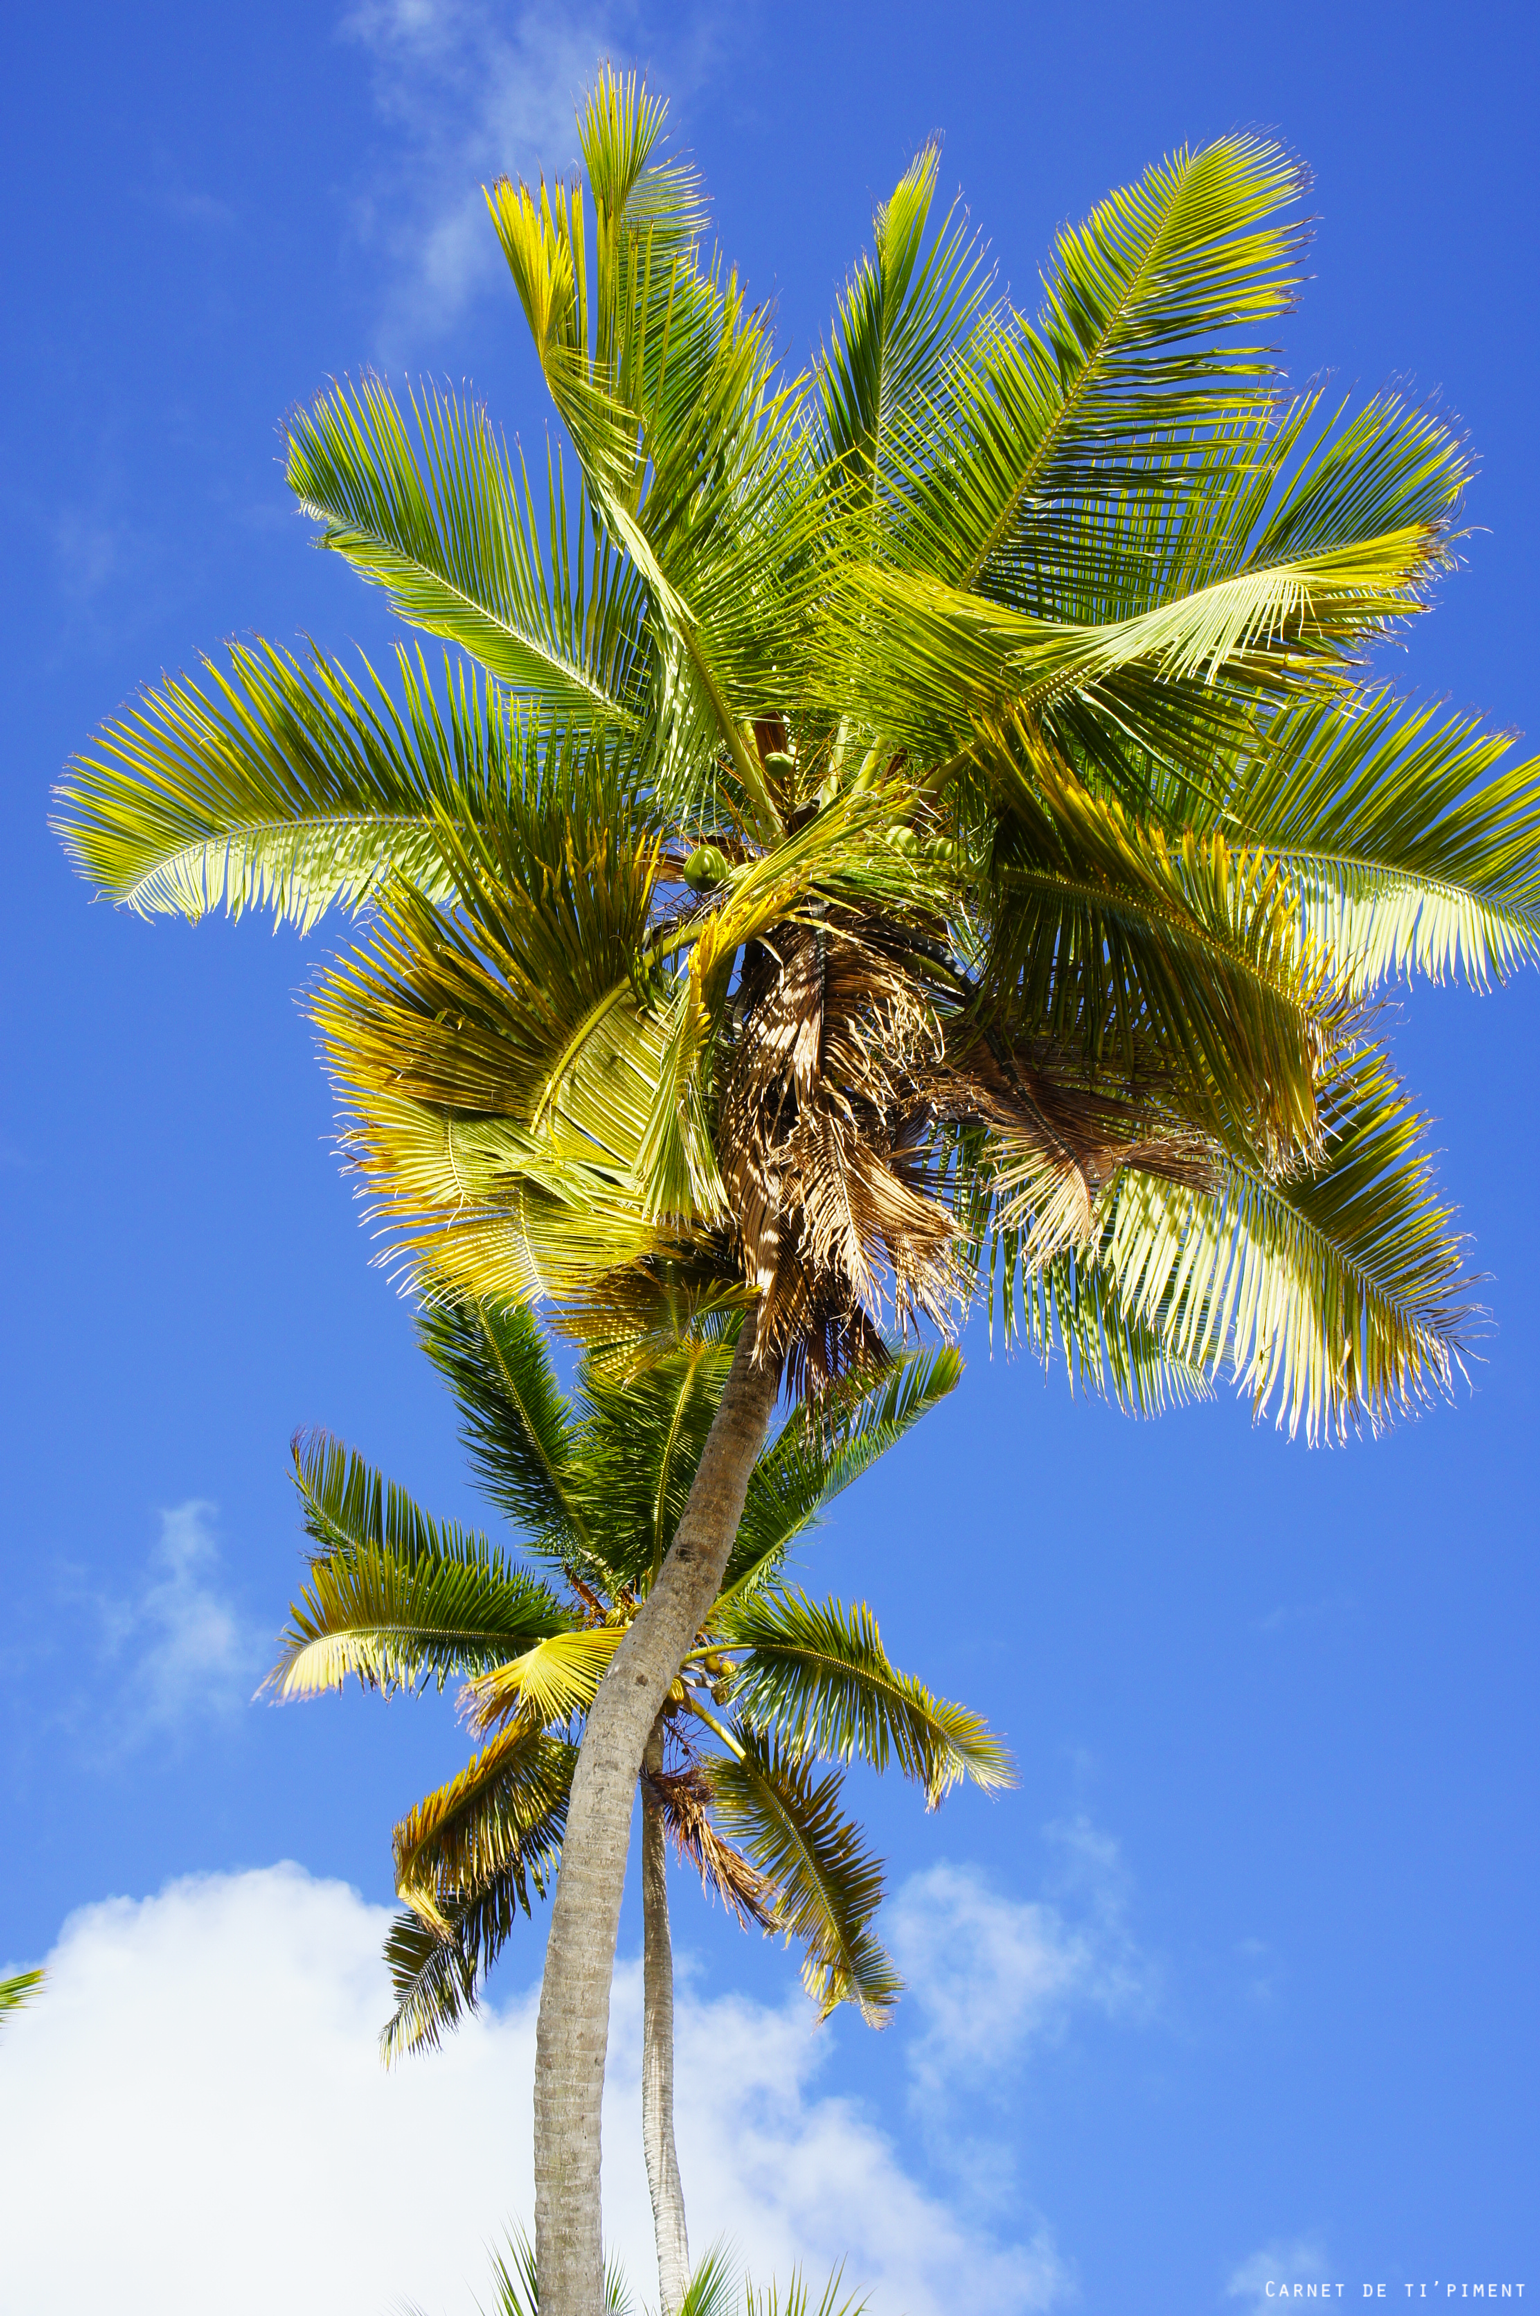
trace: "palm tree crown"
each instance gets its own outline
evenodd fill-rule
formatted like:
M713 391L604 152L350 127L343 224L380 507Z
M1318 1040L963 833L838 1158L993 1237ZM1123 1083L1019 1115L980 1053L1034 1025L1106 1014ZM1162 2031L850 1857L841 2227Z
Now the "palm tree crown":
M433 2043L475 2000L480 1980L555 1867L565 1825L577 1732L674 1534L732 1357L741 1314L663 1315L653 1336L581 1361L574 1400L565 1400L533 1320L516 1306L436 1306L423 1321L425 1345L455 1391L480 1485L521 1531L531 1560L522 1566L483 1537L435 1520L326 1434L296 1442L295 1479L315 1552L269 1685L279 1699L314 1695L353 1676L386 1695L459 1676L470 1724L487 1742L463 1772L418 1805L395 1830L396 1885L407 1906L387 1941L398 2004L382 2038L387 2055ZM811 1600L786 1585L787 1552L833 1499L956 1385L961 1365L947 1350L866 1372L789 1420L756 1465L727 1578L663 1712L663 1754L643 1780L679 1851L736 1916L800 1943L807 1987L825 2013L846 1998L881 2024L899 1984L869 1925L881 1897L882 1870L840 1808L840 1768L819 1776L819 1762L898 1765L934 1806L959 1778L993 1789L1011 1780L1007 1757L977 1716L935 1697L888 1661L872 1611Z
M172 682L107 731L67 789L66 837L83 869L139 910L267 905L305 925L334 903L376 905L377 937L329 978L317 1005L366 1169L419 1269L516 1301L549 1297L585 1329L661 1259L690 1262L757 1295L760 1356L817 1380L863 1357L885 1312L946 1314L988 1277L1010 1327L1125 1395L1156 1400L1222 1370L1309 1433L1381 1417L1449 1384L1463 1317L1449 1216L1430 1183L1420 1124L1367 1030L1364 999L1389 972L1499 974L1536 951L1536 784L1469 720L1404 708L1360 678L1363 650L1421 607L1449 549L1465 460L1443 425L1391 397L1353 408L1286 394L1258 333L1287 308L1299 274L1301 170L1275 144L1242 135L1170 159L1060 239L1035 323L1009 306L956 213L932 229L937 153L924 150L885 206L810 373L784 378L763 316L706 248L706 207L691 171L659 156L663 106L607 74L580 119L588 187L496 185L489 207L576 465L554 454L538 490L477 405L431 392L404 406L376 379L328 393L290 425L289 479L326 545L462 657L437 689L421 656L399 653L398 684L242 647L207 688Z

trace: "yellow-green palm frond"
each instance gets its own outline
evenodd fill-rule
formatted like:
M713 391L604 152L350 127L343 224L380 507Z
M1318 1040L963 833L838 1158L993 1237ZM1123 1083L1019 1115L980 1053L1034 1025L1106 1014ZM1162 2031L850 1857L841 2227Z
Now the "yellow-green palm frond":
M551 1633L517 1656L473 1678L464 1689L462 1701L471 1725L482 1733L514 1718L554 1725L573 1721L585 1714L625 1634L623 1623Z
M1295 706L1271 720L1255 747L1234 759L1209 808L1210 817L1285 866L1298 893L1307 929L1342 979L1361 992L1394 975L1421 972L1439 981L1461 972L1477 988L1540 956L1540 767L1533 758L1492 774L1511 744L1508 735L1486 732L1476 718L1403 708L1382 691L1365 699Z
M338 388L289 422L287 476L303 510L322 525L321 542L387 593L393 608L413 624L468 651L502 682L530 695L574 732L596 725L639 732L649 674L643 599L635 572L594 519L583 492L570 501L559 466L548 461L544 507L538 515L527 473L516 471L481 408L433 391L412 397L410 420L384 382L369 377L354 388Z
M910 438L944 392L947 371L971 339L989 291L980 249L963 222L949 216L926 252L924 242L937 181L939 147L933 143L923 147L874 218L874 253L857 261L838 303L831 339L815 369L816 412L812 427L819 454L863 504L884 512L903 508Z
M326 1434L314 1434L295 1442L294 1475L307 1530L320 1548L312 1560L309 1581L292 1607L280 1657L266 1683L280 1702L317 1694L355 1675L364 1686L392 1691L496 1665L572 1625L571 1614L551 1593L475 1533L432 1520L404 1493Z
M1279 1426L1314 1439L1381 1424L1450 1390L1472 1311L1460 1298L1461 1248L1432 1178L1422 1119L1413 1112L1381 1052L1348 1048L1333 1057L1322 1091L1323 1147L1318 1163L1280 1180L1236 1152L1223 1153L1212 1190L1185 1189L1130 1174L1120 1186L1095 1258L1113 1274L1121 1303L1155 1330L1178 1359L1213 1372L1229 1369L1261 1417L1276 1403Z
M305 931L330 907L361 908L395 875L446 901L456 888L440 844L439 822L447 805L470 820L489 796L520 786L530 777L538 736L463 670L447 672L447 710L440 707L424 662L398 653L404 707L365 663L363 683L316 654L308 667L269 644L231 646L229 672L206 660L208 690L184 679L165 683L105 729L62 786L55 824L73 861L107 896L145 915L267 908Z
M1044 1259L1035 1248L1032 1228L1006 1225L991 1229L986 1210L978 1256L992 1332L997 1321L1006 1347L1026 1349L1047 1371L1060 1364L1070 1388L1105 1397L1125 1413L1149 1416L1214 1395L1210 1372L1198 1359L1180 1357L1158 1324L1123 1300L1117 1276L1098 1260L1095 1243L1062 1246Z
M499 1878L507 1882L520 1907L528 1914L530 1887L542 1898L559 1860L576 1749L527 1718L500 1732L459 1774L415 1806L395 1828L393 1840L398 1895L432 1928L444 1937L452 1934L454 1909Z
M713 1623L713 1638L737 1655L730 1688L733 1708L745 1722L798 1753L846 1762L858 1757L881 1772L892 1758L903 1774L922 1785L930 1808L964 1778L990 1791L1015 1783L1010 1756L979 1715L930 1693L921 1683L892 1665L882 1644L876 1617L865 1602L852 1609L833 1599L816 1604L799 1591L774 1591L741 1599Z
M1183 149L1101 204L1084 225L1061 234L1035 329L1010 314L987 318L968 354L912 428L909 558L966 587L986 583L997 564L1028 560L1034 535L1050 535L1060 510L1137 491L1157 498L1190 471L1192 436L1253 405L1275 371L1270 348L1232 335L1269 325L1292 301L1305 228L1285 214L1305 187L1305 172L1279 145L1255 136L1232 134L1195 153Z
M46 1973L40 1968L0 1978L0 2025L16 2014L33 2000L44 1984Z
M855 2002L869 2023L881 2024L901 1992L901 1983L868 1925L882 1900L882 1865L864 1845L859 1828L840 1813L841 1777L836 1770L818 1780L811 1763L777 1741L740 1726L733 1733L732 1751L713 1757L707 1765L715 1810L753 1865L778 1885L777 1920L787 1939L804 1949L803 1979L824 2017L846 1999Z

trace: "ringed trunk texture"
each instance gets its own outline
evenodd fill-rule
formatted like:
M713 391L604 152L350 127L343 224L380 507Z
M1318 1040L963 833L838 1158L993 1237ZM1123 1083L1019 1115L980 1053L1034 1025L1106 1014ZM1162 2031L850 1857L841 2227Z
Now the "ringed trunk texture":
M536 2244L541 2316L602 2316L604 2300L600 2174L600 2127L611 1985L634 1799L649 1735L685 1656L718 1592L778 1390L775 1371L752 1362L756 1323L752 1312L745 1319L726 1384L677 1532L656 1581L610 1664L590 1710L575 1772L548 1940L537 2029L534 2111Z
M644 2014L642 2068L642 2099L644 2150L653 2213L662 2316L676 2316L688 2286L690 2270L685 2211L674 2133L674 1988L667 1888L665 1823L662 1809L646 1779L663 1766L663 1724L661 1716L654 1726L644 1755L642 1793L642 1874L644 1925Z

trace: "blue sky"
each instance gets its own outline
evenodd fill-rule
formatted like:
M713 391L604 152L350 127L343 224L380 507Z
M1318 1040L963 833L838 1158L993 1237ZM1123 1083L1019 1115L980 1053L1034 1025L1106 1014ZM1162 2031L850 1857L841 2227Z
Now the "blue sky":
M96 2306L109 2272L125 2309L202 2307L231 2227L280 2253L308 2227L318 2248L289 2305L376 2311L405 2289L448 2311L502 2217L528 2203L519 2155L538 1931L495 1982L502 2014L387 2111L371 2073L372 1953L393 1817L462 1751L449 1710L348 1700L280 1713L248 1706L299 1566L285 1445L296 1425L325 1422L443 1507L468 1511L449 1414L361 1228L296 997L325 948L252 925L146 926L91 905L44 828L58 767L137 685L241 630L376 650L390 632L377 601L307 545L277 468L277 420L331 377L368 366L470 382L532 447L546 415L476 187L496 170L571 161L571 100L601 50L648 65L713 193L721 236L799 361L815 343L872 208L929 133L1023 305L1056 227L1171 148L1242 124L1273 127L1314 166L1318 230L1289 366L1441 398L1480 453L1463 566L1388 674L1535 733L1537 255L1531 11L1515 6L1043 7L508 8L442 0L241 10L183 5L18 11L5 32L7 214L5 840L12 866L0 1160L7 1223L9 1486L0 1725L8 1839L0 1965L41 1960L80 1907L46 2004L0 2045L1 2236L24 2251L0 2310ZM1430 1111L1493 1322L1459 1401L1375 1444L1307 1454L1222 1401L1135 1426L973 1343L963 1389L812 1545L809 1578L870 1597L895 1655L1002 1726L1020 1759L1020 1791L922 1818L902 1792L867 1797L892 1866L889 1932L913 1992L886 2036L845 2023L808 2042L786 1954L752 1946L681 1891L697 2241L723 2227L765 2258L852 2248L889 2310L1058 2308L1164 2316L1265 2305L1267 2281L1516 2281L1535 2277L1536 1595L1532 1431L1540 1366L1535 1160L1540 982L1486 995L1416 989L1395 1005L1394 1050ZM476 2140L436 2226L322 2283L325 2249L362 2244L406 2149ZM293 2089L327 2123L340 2215L305 2218ZM201 2162L220 2230L166 2271L149 2253ZM616 2095L617 2233L640 2222L622 2084ZM75 2141L86 2108L133 2194L116 2204ZM84 2249L39 2299L55 2210Z

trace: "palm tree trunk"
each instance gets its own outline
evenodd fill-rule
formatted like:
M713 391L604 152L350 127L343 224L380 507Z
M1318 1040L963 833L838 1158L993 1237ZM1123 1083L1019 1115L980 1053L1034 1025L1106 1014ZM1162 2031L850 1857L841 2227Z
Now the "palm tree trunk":
M667 1888L665 1824L662 1807L649 1788L648 1778L663 1765L663 1718L656 1720L644 1754L642 1790L642 1875L644 1926L644 2011L642 2069L642 2102L644 2149L653 2214L662 2316L676 2316L688 2286L690 2269L685 2213L674 2132L674 1987Z
M534 2124L536 2242L542 2316L603 2316L603 2265L600 2193L600 2130L610 1994L634 1796L648 1738L683 1659L716 1597L741 1517L750 1475L766 1434L778 1387L775 1371L754 1365L755 1317L745 1318L731 1369L676 1536L651 1591L613 1659L590 1710L574 1777L548 1941L537 2030Z

